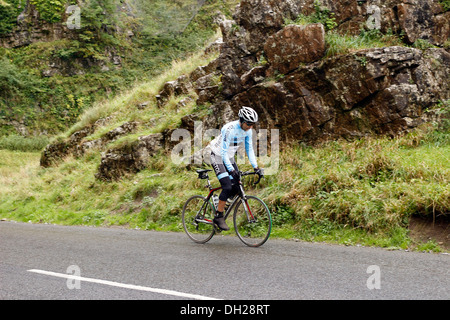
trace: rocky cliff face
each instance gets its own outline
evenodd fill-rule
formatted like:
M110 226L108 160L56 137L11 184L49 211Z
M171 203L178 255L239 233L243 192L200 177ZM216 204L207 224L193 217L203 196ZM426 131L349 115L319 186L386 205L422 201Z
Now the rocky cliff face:
M42 20L38 11L35 6L26 1L23 10L17 18L17 26L9 33L0 36L0 47L13 48L29 45L35 42L47 42L64 39L76 38L76 33L68 28L64 23L60 22L52 23ZM61 21L66 21L68 16L64 13Z
M358 137L373 133L394 135L427 121L429 115L424 112L438 102L449 98L450 54L441 49L430 49L424 52L417 49L402 47L389 47L377 49L368 49L318 62L296 69L277 82L262 82L235 95L229 102L233 109L238 109L242 105L251 106L262 115L261 127L279 127L286 140L300 140L311 142L329 138L348 137Z
M220 69L223 73L225 82L224 95L231 96L242 90L240 78L244 73L248 72L264 52L267 38L282 30L286 19L294 20L299 14L308 15L314 12L314 0L288 0L284 1L272 0L242 0L235 13L233 21L222 21L221 26L225 44L220 60ZM444 12L442 7L438 0L375 0L369 1L365 0L357 1L340 0L336 1L322 0L321 5L333 13L337 31L343 34L358 34L361 28L369 22L374 27L379 28L381 32L385 33L389 31L402 36L406 44L411 44L418 39L424 39L436 45L442 46L448 39L450 35L450 11ZM296 41L297 46L302 41ZM303 39L305 43L309 39Z
M226 122L235 119L238 109L243 105L253 107L260 115L260 128L279 128L281 144L300 141L314 143L327 139L359 137L374 134L399 134L433 118L433 114L425 111L440 102L450 99L450 52L438 47L421 50L406 46L397 46L350 51L346 54L325 57L327 46L324 24L316 23L302 26L296 25L285 25L286 20L295 20L300 14L307 15L313 13L315 9L313 0L242 0L232 20L220 19L223 40L214 45L220 49L220 56L209 65L199 67L192 73L167 83L155 98L157 105L162 109L171 95L185 94L194 90L198 98L197 104L211 103L210 113L203 121L204 129L219 128ZM406 45L420 38L443 48L450 36L450 12L445 12L437 0L379 0L369 1L325 0L321 3L334 13L333 22L338 32L358 34L363 25L377 14L375 22L382 32L389 31L401 35ZM157 150L170 147L170 131L150 137L142 137L131 149L109 150L105 152L99 170L98 177L106 180L119 178L123 172L134 172L142 168L147 158ZM78 148L65 141L62 148L49 146L43 154L41 165L50 165L54 159L83 148L83 140L77 141ZM192 119L200 120L197 115L189 115L182 120L184 127L192 129Z
M67 23L71 14L61 9L61 21L53 22L49 22L44 20L36 7L29 0L24 3L23 10L17 18L17 24L11 32L0 35L0 47L9 48L15 48L24 47L35 43L50 42L61 40L80 40L80 32L75 28L69 28ZM48 61L41 61L49 66L41 74L45 77L51 77L55 75L72 76L79 74L84 74L86 69L94 67L98 67L104 70L109 70L106 64L106 60L116 66L120 66L122 62L118 49L111 46L105 46L103 54L103 59L93 56L81 56L68 59L61 58L54 56Z
M222 75L223 89L220 104L227 103L235 112L242 105L253 107L261 116L261 127L280 127L283 139L313 142L324 139L345 136L360 136L375 133L396 134L430 119L424 111L440 101L450 99L450 54L442 48L433 48L425 51L401 46L361 50L339 56L324 59L325 43L323 27L319 24L303 26L290 25L284 26L286 19L294 19L300 14L309 14L314 10L312 1L243 0L237 10L233 21L221 21L224 43L216 70ZM406 45L420 38L436 45L443 45L450 37L450 12L444 12L438 1L429 0L417 1L323 1L323 5L333 12L337 32L359 33L362 26L376 13L379 30L401 34ZM269 62L259 65L262 56Z

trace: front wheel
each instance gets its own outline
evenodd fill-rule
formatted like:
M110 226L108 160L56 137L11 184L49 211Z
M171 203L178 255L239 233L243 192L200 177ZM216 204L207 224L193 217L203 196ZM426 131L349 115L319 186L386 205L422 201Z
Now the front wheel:
M212 204L208 201L207 202L204 196L196 195L188 199L183 207L182 216L182 221L185 232L195 243L205 243L211 239L215 232L213 221L215 211Z
M266 242L270 235L272 223L271 218L270 211L262 200L254 196L247 196L247 200L241 199L235 209L233 220L236 233L242 242L249 246L254 247L260 246Z

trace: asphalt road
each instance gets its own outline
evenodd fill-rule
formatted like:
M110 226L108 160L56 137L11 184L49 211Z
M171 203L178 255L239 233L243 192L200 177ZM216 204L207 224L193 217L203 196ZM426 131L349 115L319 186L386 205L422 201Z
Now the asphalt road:
M26 300L133 299L169 300L174 299L279 300L318 299L450 299L450 255L385 250L376 248L352 247L271 239L260 248L249 248L242 244L236 236L216 236L206 245L195 244L183 233L174 233L105 228L76 227L0 222L0 299Z

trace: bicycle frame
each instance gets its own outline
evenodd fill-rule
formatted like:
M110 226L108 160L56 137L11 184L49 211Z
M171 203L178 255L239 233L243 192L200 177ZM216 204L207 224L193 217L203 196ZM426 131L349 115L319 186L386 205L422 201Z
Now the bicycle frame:
M260 171L256 172L244 172L238 171L239 177L239 183L233 187L238 189L234 197L227 200L227 204L224 208L224 219L227 219L233 212L233 222L235 231L241 241L247 245L253 247L257 247L265 243L270 235L271 227L271 220L270 211L262 200L254 196L246 195L241 177L253 174L258 174L259 178L255 184L258 184L263 175ZM211 199L216 197L215 193L223 189L221 186L214 188L211 184L207 172L213 170L197 170L200 179L207 179L207 186L209 193L205 196L199 195L195 195L189 198L183 207L182 218L184 228L187 234L194 242L201 243L205 243L211 239L215 233L219 233L222 231L214 222L214 217L217 213L216 204L212 203Z
M208 179L208 186L210 190L210 191L203 204L198 213L200 213L203 209L204 207L210 200L215 191L222 189L222 187L212 188ZM213 221L208 219L204 219L205 223L212 224L213 224Z
M238 195L236 195L224 214L224 219L226 220L232 211L236 204L239 199L242 203L249 222L255 222L255 219L252 213L246 200L247 199L245 193L243 186L241 181L239 181L239 191ZM198 212L199 215L203 209L207 202L209 202L214 193L215 192L222 189L222 187L213 188L211 185L209 178L208 177L206 186L209 190L209 193L204 202L202 206ZM205 220L199 221L204 223L213 224L213 222L208 219L203 219ZM240 176L248 175L254 173L248 173L246 174L244 173Z

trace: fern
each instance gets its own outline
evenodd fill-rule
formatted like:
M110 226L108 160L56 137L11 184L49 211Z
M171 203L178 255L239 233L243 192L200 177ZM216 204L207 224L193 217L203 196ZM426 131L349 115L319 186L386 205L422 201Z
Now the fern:
M51 23L60 22L62 18L62 14L65 6L65 2L58 0L30 0L30 3L35 6L39 13L41 19Z
M440 3L442 6L444 10L444 12L449 11L450 9L450 0L441 0Z

